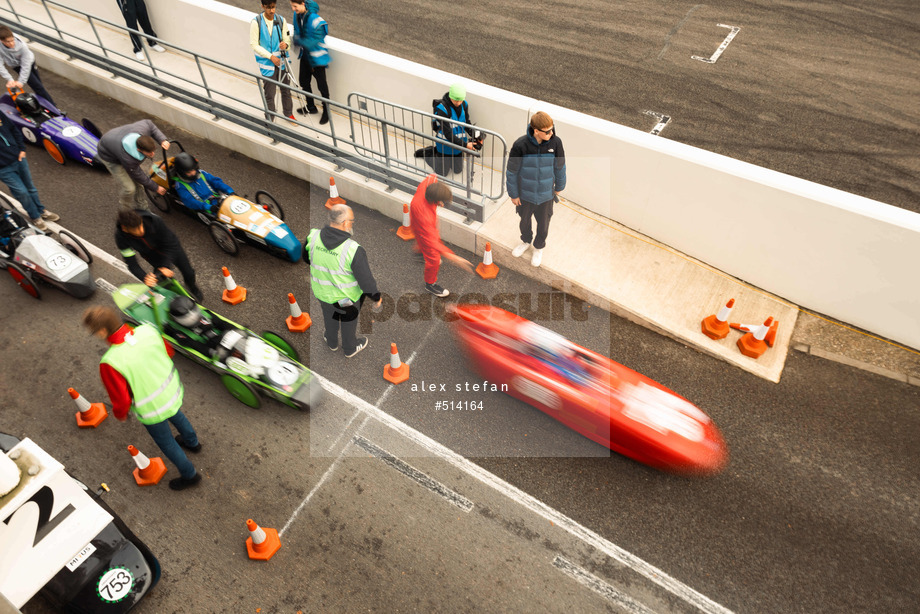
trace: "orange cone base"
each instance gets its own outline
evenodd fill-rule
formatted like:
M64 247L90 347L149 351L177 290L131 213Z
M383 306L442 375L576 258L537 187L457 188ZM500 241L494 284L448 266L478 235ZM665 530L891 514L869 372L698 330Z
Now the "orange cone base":
M766 342L755 338L753 333L745 333L737 342L738 347L743 355L756 359L760 357L765 352L767 348Z
M393 370L389 364L385 365L383 375L384 379L394 384L399 384L408 380L410 375L410 368L408 364L403 363L397 368Z
M728 334L730 330L729 322L720 322L715 314L702 319L702 333L714 340L719 340L725 338Z
M143 476L139 468L134 469L133 474L136 481L139 486L144 486L155 485L159 483L167 471L165 464L160 457L149 458L150 463L147 468L143 471Z
M288 316L286 319L287 328L292 332L306 332L312 324L312 320L308 314L303 313L300 317L295 319L293 316Z
M222 300L227 303L232 305L236 305L246 300L247 295L247 291L244 287L237 285L237 288L233 291L227 290L225 289L222 294Z
M94 428L100 425L108 416L105 406L101 403L92 403L89 409L84 412L77 411L75 415L77 424L79 428Z
M261 527L267 537L261 544L255 545L251 536L247 538L246 545L249 558L255 560L269 560L281 547L280 539L276 529Z
M478 274L484 279L492 279L496 278L498 274L500 269L497 265L493 263L489 265L485 265L484 263L480 262L475 269L477 274Z
M339 197L331 198L326 200L325 207L330 210L334 205L341 204L346 204L346 202L343 198Z
M398 230L396 231L396 235L405 241L410 241L415 239L415 235L411 227L412 226L400 226Z
M774 345L776 336L778 329L778 321L774 320L767 333L764 340L771 349Z

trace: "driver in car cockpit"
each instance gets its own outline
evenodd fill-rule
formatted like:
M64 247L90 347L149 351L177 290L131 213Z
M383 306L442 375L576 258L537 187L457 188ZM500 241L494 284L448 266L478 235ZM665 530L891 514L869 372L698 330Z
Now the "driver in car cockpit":
M219 177L199 169L199 164L196 158L185 152L181 152L175 156L173 163L175 186L177 194L184 205L192 211L208 211L215 213L226 196L234 194L234 190Z
M211 357L217 354L218 347L225 332L235 328L230 324L214 314L206 316L195 302L187 296L176 296L169 303L169 320L164 323L164 332L173 338L184 347L188 347L206 356Z

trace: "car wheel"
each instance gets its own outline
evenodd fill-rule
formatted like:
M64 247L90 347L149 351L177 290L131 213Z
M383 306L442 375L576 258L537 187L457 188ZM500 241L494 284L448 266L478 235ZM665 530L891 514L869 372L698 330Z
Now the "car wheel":
M82 121L83 127L91 134L97 138L101 138L102 134L98 127L90 120L85 117Z
M56 143L46 137L43 141L44 147L49 154L57 163L62 165L65 164L65 158L61 150Z
M145 188L146 194L149 201L159 210L165 213L170 212L170 204L168 195L161 195L158 193Z
M92 256L79 239L71 233L65 230L61 230L58 235L60 243L69 251L88 264L92 264L93 260Z
M276 199L267 192L261 190L256 192L255 199L256 204L263 208L276 217L284 221L284 213L283 209Z
M238 255L239 247L238 243L227 228L221 224L217 223L212 223L209 227L209 231L213 240L227 254L234 256Z
M293 360L299 362L299 353L285 339L278 334L270 331L265 331L261 333L261 337L268 343Z
M34 298L41 299L41 294L37 286L31 278L30 274L16 263L10 262L8 265L7 270L16 283L28 294Z
M228 374L221 375L221 380L226 389L239 401L248 406L255 409L259 408L261 404L259 397L251 385L236 375Z

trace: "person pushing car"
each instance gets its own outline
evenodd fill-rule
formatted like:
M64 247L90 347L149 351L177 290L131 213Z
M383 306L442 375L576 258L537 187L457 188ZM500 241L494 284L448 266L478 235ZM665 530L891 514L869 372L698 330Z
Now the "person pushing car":
M119 203L124 209L149 210L145 189L164 196L166 189L152 181L140 166L145 159L154 157L158 143L165 150L169 149L168 138L148 118L134 123L121 126L108 131L102 135L97 148L97 156L115 180L119 188Z

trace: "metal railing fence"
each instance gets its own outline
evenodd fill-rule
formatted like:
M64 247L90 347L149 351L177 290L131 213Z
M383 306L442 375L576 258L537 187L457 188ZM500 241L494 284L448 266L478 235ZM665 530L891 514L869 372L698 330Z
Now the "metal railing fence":
M6 0L6 8L0 7L0 15L5 15L9 24L15 19L17 33L73 59L79 60L124 79L140 84L166 98L173 99L210 114L217 120L225 120L271 138L274 143L283 143L307 154L334 163L338 170L350 170L386 185L389 192L398 189L412 194L427 171L394 156L388 138L378 138L376 149L363 138L359 142L353 134L345 135L337 134L332 120L323 129L297 120L295 128L279 113L268 110L262 85L271 79L238 69L213 58L196 53L167 41L101 18L73 9L53 0L39 0L47 15L50 25L16 10L10 0ZM276 87L289 90L294 98L326 104L329 111L349 118L351 125L373 126L383 135L433 142L439 141L422 130L396 123L395 119L382 116L307 92L274 80ZM159 44L194 63L199 80L192 80L156 62L147 45L142 45L146 62L139 62L134 56L116 51L104 44L100 30L116 31L126 36L131 33ZM473 188L472 181L463 184L452 180L452 185L463 190L459 195L455 189L454 199L449 208L465 216L468 221L484 221L484 201L498 197ZM259 90L258 103L236 96L215 85L218 76L228 76L250 83ZM67 16L83 19L89 26L95 40L84 38L69 30L61 30L51 7ZM471 152L468 158L482 159L481 152ZM211 82L205 75L213 72Z

